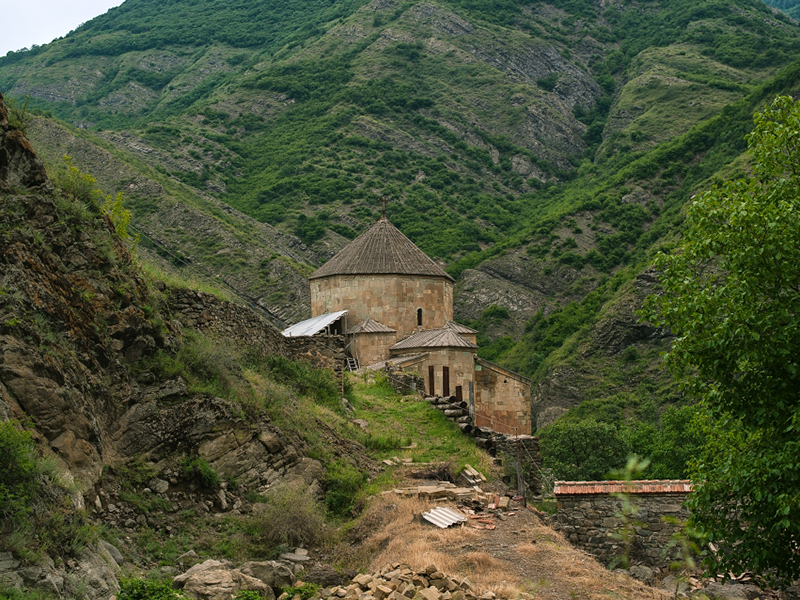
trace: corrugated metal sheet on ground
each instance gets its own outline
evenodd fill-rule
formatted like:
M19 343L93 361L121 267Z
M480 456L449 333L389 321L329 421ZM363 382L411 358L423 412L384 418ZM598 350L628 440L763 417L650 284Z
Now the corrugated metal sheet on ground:
M286 337L312 336L322 331L328 326L335 322L349 311L343 310L337 312L324 314L298 323L287 328L281 333Z
M689 493L694 489L690 480L635 480L631 481L555 481L554 495L581 495L624 493L635 494L660 493Z
M444 507L437 507L429 511L422 513L422 518L440 528L446 528L461 522L466 522L467 518L463 514L456 510Z

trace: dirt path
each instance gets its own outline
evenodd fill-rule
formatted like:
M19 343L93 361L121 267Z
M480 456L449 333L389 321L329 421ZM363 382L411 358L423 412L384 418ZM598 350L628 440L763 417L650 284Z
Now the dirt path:
M363 567L359 562L370 557L366 571L373 572L392 562L406 563L416 570L433 564L449 576L467 577L480 591L492 591L499 597L514 598L527 594L536 599L548 600L667 599L669 594L646 586L626 575L609 571L587 554L573 547L559 534L546 525L530 508L520 508L503 519L493 518L494 529L475 529L489 525L474 519L462 526L442 530L420 521L417 515L436 506L432 502L405 498L389 494L373 503L358 526L350 533L350 542L339 549L340 560L356 568Z

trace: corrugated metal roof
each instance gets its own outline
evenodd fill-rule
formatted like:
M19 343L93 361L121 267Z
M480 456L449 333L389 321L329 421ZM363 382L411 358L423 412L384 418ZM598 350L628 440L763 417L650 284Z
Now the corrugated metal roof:
M382 218L350 243L308 278L312 279L343 274L397 274L439 276L454 281L446 272L387 220Z
M397 331L388 327L370 318L367 318L345 332L349 335L359 333L392 333Z
M479 333L475 330L453 321L447 321L444 327L454 331L459 334L476 334Z
M477 349L477 345L466 340L451 329L442 328L442 329L423 330L408 337L392 346L390 350L410 349L415 348L446 347L455 347Z
M422 518L427 521L441 528L446 528L461 522L466 522L467 518L463 514L456 510L444 507L438 507L422 513Z
M554 489L555 495L580 495L626 493L636 494L677 493L685 494L693 491L693 486L690 480L646 480L616 481L556 481Z
M337 312L324 314L298 323L287 328L281 333L286 337L312 336L322 331L328 326L335 322L347 313L347 309Z

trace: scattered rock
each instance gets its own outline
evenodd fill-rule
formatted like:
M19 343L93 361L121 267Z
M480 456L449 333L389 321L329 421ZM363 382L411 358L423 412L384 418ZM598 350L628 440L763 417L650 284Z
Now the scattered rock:
M652 585L655 581L655 573L653 569L643 565L632 565L628 571L630 576L648 585Z
M280 590L281 588L293 586L296 580L294 574L292 566L280 561L267 561L259 562L251 561L241 565L240 570L245 574L260 580L274 590Z
M157 478L153 478L147 484L150 489L154 492L160 494L166 493L169 488L169 482L162 479Z
M712 582L702 589L695 591L691 597L695 599L700 600L707 598L709 600L755 600L763 594L757 586L749 584L732 584L728 583L724 584Z
M122 554L117 547L108 542L101 540L100 545L105 548L117 564L117 565L121 566L124 562L124 558Z

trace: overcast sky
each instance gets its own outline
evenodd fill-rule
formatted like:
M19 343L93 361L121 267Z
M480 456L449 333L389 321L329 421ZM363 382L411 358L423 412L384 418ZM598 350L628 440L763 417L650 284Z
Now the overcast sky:
M43 45L58 37L62 37L83 23L106 12L110 8L120 5L123 0L0 0L0 10L3 26L0 35L0 57L12 50L16 51L34 45Z

